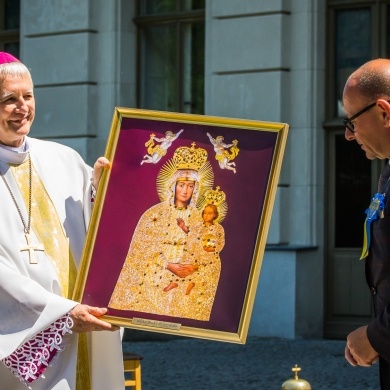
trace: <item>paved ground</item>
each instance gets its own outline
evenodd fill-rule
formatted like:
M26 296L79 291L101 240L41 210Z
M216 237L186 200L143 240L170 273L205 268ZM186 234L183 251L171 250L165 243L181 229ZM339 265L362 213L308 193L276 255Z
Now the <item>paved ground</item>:
M309 382L313 390L320 390L379 389L378 380L378 364L368 368L350 366L344 359L344 341L332 340L294 340L259 338L250 337L245 345L234 344L179 337L147 341L136 340L124 342L124 350L134 352L143 356L142 365L142 390L176 390L180 389L191 390L280 390L284 381L293 378L292 368L296 363L302 368L299 377Z

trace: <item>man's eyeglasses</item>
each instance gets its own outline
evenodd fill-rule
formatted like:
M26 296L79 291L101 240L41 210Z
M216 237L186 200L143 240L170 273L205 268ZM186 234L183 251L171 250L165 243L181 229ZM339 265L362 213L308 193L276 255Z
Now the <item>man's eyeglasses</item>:
M353 121L358 117L373 107L378 103L376 102L373 103L367 106L361 110L356 114L348 118L345 118L343 121L344 126L350 131L350 132L355 133L354 125ZM390 101L387 102L390 103Z
M376 105L377 102L375 102L367 106L361 110L356 114L348 118L345 118L343 121L344 126L350 131L353 133L355 133L354 125L353 121L358 117Z

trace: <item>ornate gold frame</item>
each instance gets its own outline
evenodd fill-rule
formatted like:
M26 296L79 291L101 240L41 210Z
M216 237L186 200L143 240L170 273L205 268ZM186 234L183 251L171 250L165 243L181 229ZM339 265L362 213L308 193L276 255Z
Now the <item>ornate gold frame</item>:
M172 143L166 155L160 156L161 161L156 163L161 165L181 143L189 146L193 142L206 148L220 180L228 190L230 220L226 222L227 242L231 249L227 252L221 251L222 272L219 286L217 292L209 321L205 321L124 310L110 310L104 319L109 322L120 326L148 331L244 344L246 340L262 263L288 132L288 124L249 120L125 108L117 107L114 112L105 155L111 162L111 168L105 171L100 182L84 249L74 296L74 300L94 306L108 307L108 299L118 278L118 271L124 262L123 249L117 249L129 245L134 229L126 225L135 212L139 214L145 210L145 205L137 208L143 197L138 190L144 183L155 182L157 176L146 174L156 168L150 164L144 164L142 180L137 175L141 168L140 159L145 152L145 142L151 133L164 134L163 128L177 133L179 129L186 129L182 136ZM234 138L238 139L237 173L223 169L213 157L213 147L205 135L209 132L225 138L229 143ZM242 248L239 256L229 256L237 247ZM228 285L238 288L234 294ZM237 272L243 263L243 273ZM251 199L252 204L248 205L246 199ZM258 198L249 198L255 193Z

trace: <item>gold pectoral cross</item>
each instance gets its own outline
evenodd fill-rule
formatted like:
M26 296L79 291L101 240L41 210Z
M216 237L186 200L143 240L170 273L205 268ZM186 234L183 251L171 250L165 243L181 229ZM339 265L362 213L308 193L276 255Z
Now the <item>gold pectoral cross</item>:
M37 259L35 255L35 251L44 251L44 249L43 245L34 245L32 242L30 234L25 232L25 236L27 243L27 245L26 246L21 248L20 251L28 251L29 253L29 260L30 264L38 264Z

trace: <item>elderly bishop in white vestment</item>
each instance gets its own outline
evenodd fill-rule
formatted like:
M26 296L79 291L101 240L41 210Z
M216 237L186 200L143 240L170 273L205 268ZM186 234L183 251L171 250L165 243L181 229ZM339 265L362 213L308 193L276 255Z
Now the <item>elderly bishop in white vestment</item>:
M25 137L25 141L21 148L14 149L0 145L0 213L2 226L0 236L0 358L0 390L26 390L26 385L35 390L89 390L115 390L124 388L120 332L94 332L77 334L71 331L72 321L68 314L78 303L71 300L72 289L80 259L91 209L91 170L76 152L69 148L55 143ZM31 175L32 195L29 190L23 175ZM24 224L30 219L31 226L27 235ZM37 203L41 203L42 209L37 208Z

